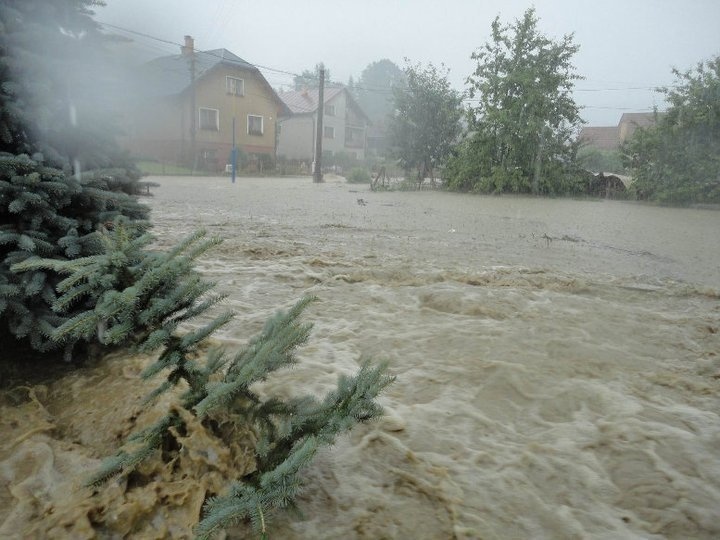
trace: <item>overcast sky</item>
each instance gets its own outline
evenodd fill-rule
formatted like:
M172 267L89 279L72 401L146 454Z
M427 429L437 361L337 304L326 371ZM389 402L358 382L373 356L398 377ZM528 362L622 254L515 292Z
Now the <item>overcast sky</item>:
M515 0L106 0L107 6L96 8L96 19L178 44L187 33L194 37L197 50L226 48L251 63L296 73L324 61L334 81L346 82L351 75L356 79L369 63L386 57L403 67L405 57L414 62L444 63L450 70L450 80L457 89L465 90L465 80L475 66L469 55L489 39L491 21L499 15L504 23L517 19L529 6L535 5L542 32L555 39L572 32L581 49L574 59L578 72L586 79L577 83L576 101L583 107L583 117L591 125L615 125L624 111L642 111L664 106L660 95L652 88L673 83L671 68L689 69L701 60L720 54L720 0L537 0L533 3ZM148 55L177 54L178 47L152 39L129 34ZM291 84L292 76L265 70L266 77L274 87Z

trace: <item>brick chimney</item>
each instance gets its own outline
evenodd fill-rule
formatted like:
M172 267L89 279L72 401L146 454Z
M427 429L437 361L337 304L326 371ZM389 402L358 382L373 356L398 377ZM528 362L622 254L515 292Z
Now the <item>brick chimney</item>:
M184 35L184 44L181 48L181 54L184 56L188 56L192 54L194 50L194 42L193 38L189 35Z

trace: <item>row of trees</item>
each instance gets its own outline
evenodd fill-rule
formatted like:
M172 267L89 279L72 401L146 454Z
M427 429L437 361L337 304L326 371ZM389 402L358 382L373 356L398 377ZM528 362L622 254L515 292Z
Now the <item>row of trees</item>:
M405 69L407 84L395 90L395 106L390 125L394 147L403 166L416 171L419 178L423 178L438 165L444 166L444 178L448 188L461 191L533 193L558 194L582 191L575 159L578 147L575 135L581 121L578 107L571 96L574 83L579 78L571 61L578 48L568 34L559 41L553 41L540 33L534 9L528 9L520 20L504 26L497 17L492 24L491 41L471 55L477 66L467 80L467 92L463 95L450 87L446 74L433 66L408 65ZM462 107L465 100L471 105Z
M422 179L441 165L446 187L454 190L490 193L579 194L591 192L592 176L582 169L577 134L582 122L579 109L572 96L575 81L581 79L571 61L578 49L571 34L554 41L541 34L534 9L529 9L513 24L502 24L497 17L492 24L491 40L471 56L478 64L467 80L467 92L462 95L450 87L446 72L432 66L406 65L403 84L395 85L390 127L395 155L405 169ZM623 165L636 180L630 191L638 198L671 203L720 202L720 61L719 57L697 66L694 72L675 72L679 82L674 88L664 90L670 105L667 113L659 116L656 127L640 129L622 149Z

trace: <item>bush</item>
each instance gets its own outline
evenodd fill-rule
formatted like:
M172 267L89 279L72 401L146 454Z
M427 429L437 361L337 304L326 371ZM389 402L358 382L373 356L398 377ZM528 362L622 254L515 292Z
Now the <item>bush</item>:
M626 174L626 169L623 165L620 150L611 150L588 147L584 147L578 150L577 157L579 165L592 172L609 172L617 174Z
M348 174L347 179L348 183L354 183L358 184L363 183L371 183L371 177L369 173L366 169L362 168L356 167Z

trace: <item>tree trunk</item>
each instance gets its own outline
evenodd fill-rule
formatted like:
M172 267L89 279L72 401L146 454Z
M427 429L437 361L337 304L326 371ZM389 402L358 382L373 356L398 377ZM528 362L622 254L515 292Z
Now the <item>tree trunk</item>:
M532 184L532 191L533 195L539 195L539 184L542 167L543 138L543 135L541 131L539 138L539 142L537 152L535 157L534 172Z

